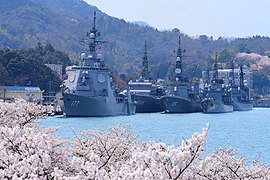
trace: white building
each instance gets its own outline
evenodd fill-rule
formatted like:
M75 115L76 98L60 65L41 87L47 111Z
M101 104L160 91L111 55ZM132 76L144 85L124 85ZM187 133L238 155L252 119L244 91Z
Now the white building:
M6 100L8 101L12 101L17 98L18 99L23 99L27 101L32 102L41 103L43 100L43 94L42 96L43 91L41 91L39 87L29 86L0 86L0 99Z

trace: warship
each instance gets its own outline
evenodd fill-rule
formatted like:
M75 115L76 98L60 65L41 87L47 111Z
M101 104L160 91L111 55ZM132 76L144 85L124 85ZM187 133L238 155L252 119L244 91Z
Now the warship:
M135 82L129 82L128 85L129 86L132 100L136 102L136 113L147 113L162 112L163 108L160 102L160 96L161 98L164 94L165 96L165 91L163 87L160 83L160 82L153 79L150 74L151 74L148 67L149 64L147 52L147 43L145 40L145 50L142 63L143 67L140 79Z
M233 110L232 91L230 87L226 87L223 80L222 79L218 77L218 76L217 53L216 56L214 66L213 77L210 82L206 82L204 92L204 98L202 101L202 108L204 113L223 113L232 112Z
M244 83L244 77L245 73L243 72L243 68L244 67L240 66L239 80L239 85L238 87L235 83L234 70L234 62L232 62L232 68L231 66L232 71L231 76L232 97L233 99L233 110L236 111L245 111L252 110L253 108L253 102L250 97L250 91L249 87L246 87Z
M181 47L181 36L179 36L179 46L177 51L177 55L175 69L173 78L167 86L167 90L166 95L161 98L161 102L165 113L185 113L200 112L202 111L201 106L201 100L197 93L195 92L195 88L189 81L189 80L183 77L182 60L183 62L183 53Z
M87 31L87 39L81 41L88 45L88 52L81 54L80 59L81 60L80 65L74 66L73 65L71 69L67 70L67 79L64 81L63 86L62 98L63 102L63 111L65 116L72 117L105 116L128 115L135 114L136 107L135 103L131 101L131 97L129 92L126 93L120 92L113 88L113 84L109 69L105 65L104 60L101 53L101 46L105 41L98 40L100 36L100 32L96 28L96 12L94 12L94 18L92 27L88 33Z

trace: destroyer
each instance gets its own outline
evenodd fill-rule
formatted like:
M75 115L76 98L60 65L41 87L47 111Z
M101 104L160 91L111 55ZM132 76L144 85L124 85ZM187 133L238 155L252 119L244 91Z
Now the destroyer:
M136 101L136 113L148 113L159 112L163 111L163 107L161 106L160 99L161 96L165 95L165 92L163 86L162 86L156 81L152 78L151 77L150 72L148 67L149 61L148 63L147 48L147 43L145 40L145 50L143 58L143 64L142 62L143 67L140 79L135 82L129 82L128 85L129 85L131 94L132 100Z
M66 116L105 116L126 115L135 114L136 105L131 100L129 92L125 94L123 93L117 93L112 87L112 82L108 68L106 68L103 58L98 47L105 42L98 40L100 33L96 28L96 12L94 12L94 18L93 25L89 32L87 32L87 40L83 40L87 44L89 49L87 53L82 53L80 58L82 63L78 66L74 66L69 70L67 71L68 79L64 81L64 90L62 94L64 107L64 112Z
M252 110L253 108L253 102L250 97L250 91L249 87L246 87L244 83L244 77L245 73L243 72L243 68L244 67L240 66L239 81L239 85L238 87L235 83L234 70L234 62L232 62L232 71L231 75L232 83L231 81L232 87L233 106L233 110L236 111L245 111Z
M179 47L177 51L176 68L175 66L174 78L167 87L167 94L161 98L161 102L163 105L164 109L166 113L187 113L198 112L202 111L201 106L201 101L199 97L195 92L195 89L187 79L183 78L182 63L183 57L183 53L181 47L181 38L179 35Z
M202 102L202 106L204 114L205 113L221 113L232 112L233 110L233 105L231 88L225 87L224 82L223 80L218 77L218 76L217 55L216 53L216 60L215 58L213 77L208 85L208 83L205 84L204 94L205 92L205 97Z

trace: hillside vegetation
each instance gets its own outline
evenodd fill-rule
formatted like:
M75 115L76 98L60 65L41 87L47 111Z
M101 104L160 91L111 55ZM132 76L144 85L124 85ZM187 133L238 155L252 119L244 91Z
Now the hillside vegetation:
M63 51L75 62L80 53L85 50L85 46L80 43L80 40L84 38L87 31L91 28L92 22L93 11L97 11L97 26L107 43L103 45L103 53L106 59L107 64L115 74L128 74L129 78L136 78L140 72L145 40L148 40L148 50L150 65L154 78L163 78L167 76L173 68L175 60L175 55L174 51L178 45L178 37L181 33L182 44L182 48L186 50L184 58L184 74L189 77L201 75L201 70L205 70L212 65L211 58L218 51L220 62L230 62L239 53L254 53L265 56L269 55L270 41L270 37L255 36L244 38L239 38L229 39L222 37L214 39L205 35L201 35L197 37L191 37L181 31L180 27L171 30L161 31L149 26L141 26L135 23L129 23L122 19L111 17L92 6L81 0L0 0L0 49L18 49L34 47L40 42L44 44L49 43L56 49ZM257 69L261 74L268 75L264 68ZM246 61L236 59L236 63L242 63ZM250 65L247 61L246 65Z
M22 86L28 85L31 86L39 86L43 91L44 89L47 93L50 87L50 90L57 91L60 89L60 84L62 83L59 77L51 69L44 65L45 64L53 63L60 64L64 66L69 65L70 61L68 56L62 52L56 50L49 44L45 45L39 44L35 48L31 48L23 50L11 50L9 49L0 51L0 85L13 86L13 85Z

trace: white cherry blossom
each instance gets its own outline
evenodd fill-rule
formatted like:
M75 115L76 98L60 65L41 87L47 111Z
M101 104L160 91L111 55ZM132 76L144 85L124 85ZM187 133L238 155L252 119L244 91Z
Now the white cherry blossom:
M202 129L202 134L194 133L191 138L182 140L181 146L176 147L172 145L168 146L164 143L146 142L141 143L138 136L133 136L128 127L113 126L108 131L100 130L91 130L74 133L76 139L72 142L68 142L56 136L57 127L43 129L37 126L36 121L44 113L42 107L22 100L12 103L0 102L0 179L68 179L72 180L91 179L101 180L108 179L114 180L125 179L145 180L188 179L265 179L270 179L270 168L261 164L256 159L252 165L246 163L244 157L238 157L233 149L229 148L219 148L213 153L202 159L208 134L209 125Z

